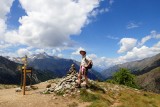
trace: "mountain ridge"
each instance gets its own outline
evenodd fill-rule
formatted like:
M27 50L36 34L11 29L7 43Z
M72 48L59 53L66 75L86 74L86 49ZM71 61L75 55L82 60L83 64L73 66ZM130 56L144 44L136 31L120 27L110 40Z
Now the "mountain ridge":
M154 68L158 67L159 65L160 67L160 53L156 55L148 58L145 58L141 60L136 61L128 62L121 64L116 65L107 69L101 72L103 73L100 73L106 77L104 78L110 78L113 74L113 73L117 71L121 68L126 68L130 70L133 74L137 75L141 75L148 72Z
M75 66L78 73L80 63L74 60L61 58L54 56L49 56L49 55L45 53L41 53L39 54L35 54L31 56L28 57L28 66L33 68L34 78L34 83L36 83L44 81L55 78L60 77L61 77L65 76L68 72L72 64L75 64ZM21 73L17 69L18 66L22 65L21 62L21 57L16 58L4 57L1 56L2 60L1 61L1 65L5 65L6 67L6 69L12 69L4 72L1 69L0 72L2 72L0 78L0 83L13 84L20 84L20 78ZM93 68L91 71L90 69L88 74L89 78L96 80L101 80L105 79L101 76L101 74L96 71ZM15 65L14 68L14 69L9 68L13 66L10 65ZM4 61L3 60L4 60L8 63L3 64ZM2 74L7 74L4 76L2 76ZM7 76L12 76L9 78L7 78ZM8 81L6 82L1 82L3 81ZM13 75L11 74L13 73L15 74ZM15 77L14 75L18 75ZM13 82L10 82L11 81Z

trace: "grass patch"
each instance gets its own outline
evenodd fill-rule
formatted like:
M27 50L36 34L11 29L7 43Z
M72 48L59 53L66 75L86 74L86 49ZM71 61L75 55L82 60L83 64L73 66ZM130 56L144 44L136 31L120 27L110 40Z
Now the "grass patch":
M50 94L50 92L49 91L45 91L45 92L42 93L44 94Z
M87 90L83 89L80 91L80 99L85 102L92 102L90 106L87 107L107 107L112 104L111 103L108 99L107 100L104 96L103 98L103 94L100 92L95 92L91 93L93 92L88 92Z
M94 84L90 84L90 87L89 88L93 91L98 91L103 93L104 95L105 91L102 87L95 83Z
M61 96L65 94L64 91L59 91L55 93L57 94L55 95L57 95Z
M80 97L83 101L88 102L90 102L95 101L100 99L100 96L89 92L88 93L86 89L81 89L80 93Z
M145 92L139 93L132 92L128 90L126 90L122 92L120 97L119 98L123 105L123 107L159 107L160 103L160 96L158 95Z

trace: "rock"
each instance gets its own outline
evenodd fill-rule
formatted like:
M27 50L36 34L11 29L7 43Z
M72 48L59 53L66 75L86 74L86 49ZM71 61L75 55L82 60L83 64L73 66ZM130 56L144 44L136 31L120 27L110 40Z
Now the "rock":
M45 87L48 88L52 87L51 86L51 84L49 84Z
M78 93L81 91L76 91L79 89L75 88L75 87L78 82L78 72L77 74L75 67L74 69L74 65L72 65L70 69L68 74L64 77L60 79L56 82L53 82L56 84L54 88L53 86L51 89L51 84L48 84L46 87L46 91L45 89L44 94L49 93L55 92L55 93L60 95L64 95L64 98L67 94L69 95ZM83 77L81 80L81 87L87 88L86 87L85 78ZM89 81L91 81L90 79Z
M26 85L25 90L28 91L32 90L31 86L27 86Z
M15 92L21 92L23 90L21 88L17 88L16 87Z
M52 98L53 100L58 99L57 97L54 97Z
M86 87L86 83L84 81L82 84L81 82L81 87Z
M56 87L54 91L57 91L63 88L62 86L58 86L57 89Z
M44 94L50 94L50 91L47 90L42 93Z
M69 84L67 84L65 85L66 89L70 89L71 87L71 85Z

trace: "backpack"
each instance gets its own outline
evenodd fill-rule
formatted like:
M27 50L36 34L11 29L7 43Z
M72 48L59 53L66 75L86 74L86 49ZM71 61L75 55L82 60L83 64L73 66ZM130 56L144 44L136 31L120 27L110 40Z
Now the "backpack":
M88 66L87 68L86 66L87 69L91 69L93 65L93 62L91 62ZM86 59L85 57L85 61L88 62L90 62Z

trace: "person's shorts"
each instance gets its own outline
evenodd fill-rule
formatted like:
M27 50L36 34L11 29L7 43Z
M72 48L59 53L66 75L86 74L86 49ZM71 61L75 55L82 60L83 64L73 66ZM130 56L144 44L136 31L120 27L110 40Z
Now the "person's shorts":
M79 70L81 71L79 71L81 75L85 75L87 76L88 74L88 69L86 67L86 71L85 69L84 74L83 73L83 71Z

